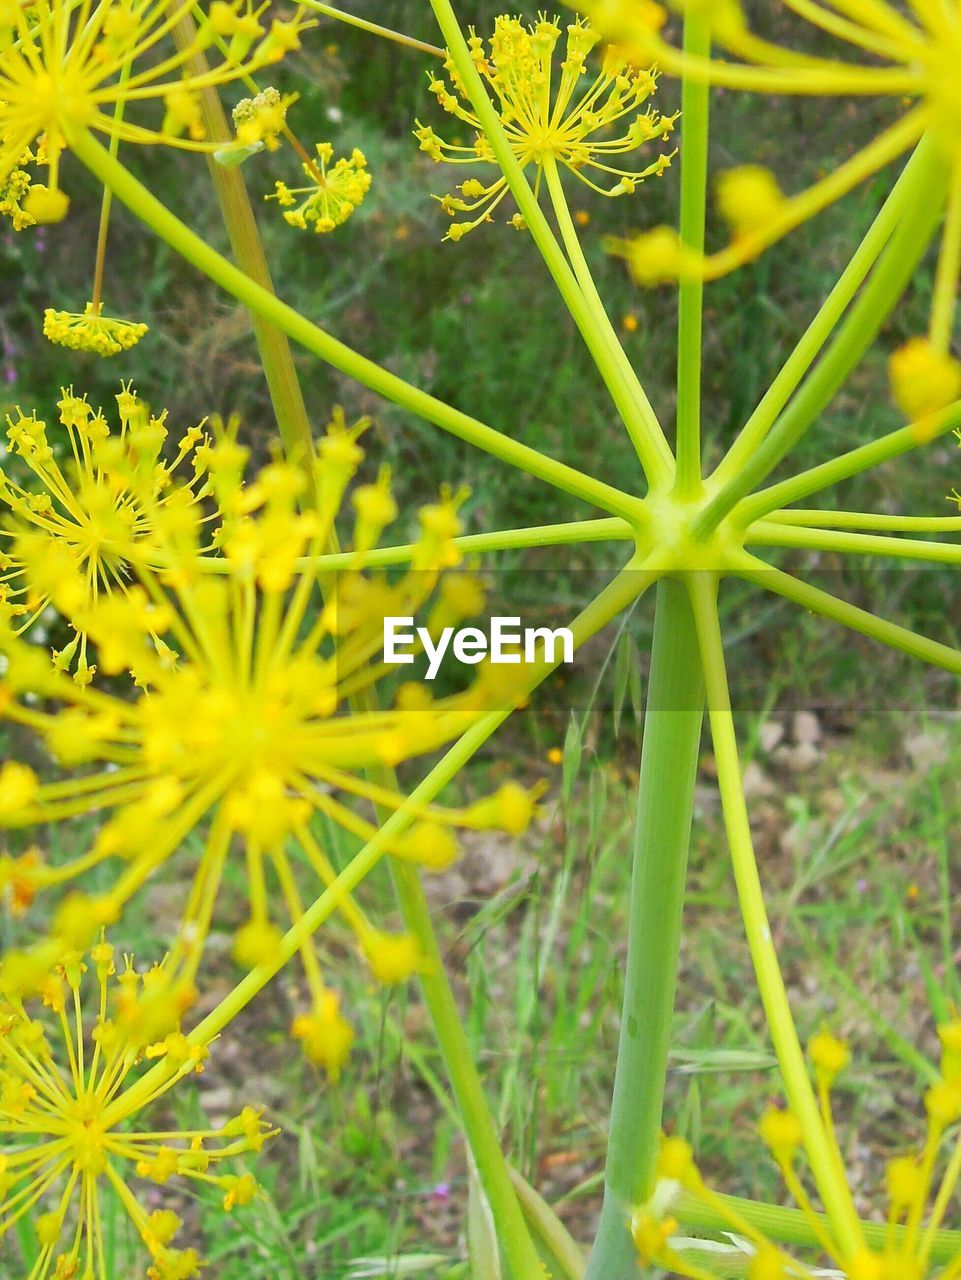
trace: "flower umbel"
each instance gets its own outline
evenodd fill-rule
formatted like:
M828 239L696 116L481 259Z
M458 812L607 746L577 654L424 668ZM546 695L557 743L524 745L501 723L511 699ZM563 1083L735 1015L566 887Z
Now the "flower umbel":
M68 348L92 353L104 357L115 355L136 345L148 331L147 324L110 317L103 315L100 305L89 302L82 314L59 311L49 308L45 311L43 333L52 343Z
M108 677L132 669L145 692L135 700L66 679L20 640L0 640L9 660L0 703L6 717L39 733L68 776L43 784L17 764L0 769L0 824L21 827L100 810L106 820L88 851L60 866L47 866L31 851L3 866L7 886L24 901L39 886L70 882L96 864L119 857L121 866L99 911L114 915L198 828L203 846L170 963L178 973L195 974L231 851L242 856L251 916L235 935L235 958L251 967L273 954L281 934L268 905L273 884L291 922L303 916L302 878L318 882L314 897L337 876L325 831L336 827L365 842L377 829L341 796L391 811L406 803L400 791L368 781L365 771L424 755L450 740L506 695L494 672L482 667L473 688L435 700L422 684L401 685L389 709L363 711L346 704L382 679L383 618L413 616L430 602L426 623L432 634L477 610L483 597L470 574L440 575L457 562L458 496L447 493L421 513L421 532L409 571L395 579L366 570L367 557L396 512L387 474L353 492L353 546L336 574L325 570L323 557L348 484L363 455L356 439L365 422L349 429L337 414L321 444L312 477L318 509L299 509L308 479L303 470L272 463L247 487L241 482L247 453L230 439L204 449L203 465L222 517L212 538L218 554L204 554L209 536L190 489L182 501L166 504L155 490L153 473L119 457L111 473L141 505L152 527L150 550L131 552L132 583L127 590L75 601L71 621L97 644L97 667ZM535 797L514 783L460 811L423 806L412 829L387 850L394 856L437 870L458 854L452 826L523 831L533 812ZM337 904L374 975L384 982L404 981L421 961L409 942L378 931L347 895ZM301 949L317 1023L295 1028L312 1057L336 1071L344 1039L311 939ZM82 943L82 906L68 919L70 938ZM45 699L41 712L27 695L32 691Z
M196 1250L172 1247L181 1222L172 1210L144 1208L134 1191L135 1180L163 1185L184 1179L219 1190L225 1210L250 1201L258 1190L251 1175L219 1172L223 1161L259 1151L271 1133L258 1110L248 1107L219 1129L155 1132L135 1127L140 1112L205 1065L207 1045L192 1042L180 1032L180 1018L195 997L190 987L174 981L162 965L138 974L129 956L118 974L113 947L102 939L87 953L68 951L46 958L9 952L0 966L0 1237L30 1212L40 1250L29 1280L70 1277L107 1280L103 1199L116 1197L151 1257L150 1280L190 1280L200 1274L201 1259ZM148 1090L136 1088L140 1065L147 1059L158 1063Z
M580 18L567 27L564 55L557 71L553 62L561 33L560 20L543 17L528 27L516 17L498 16L488 51L480 37L471 32L470 46L475 66L494 92L502 123L521 166L535 165L538 184L545 160L552 158L597 193L610 197L633 193L640 180L665 171L674 153L660 155L654 163L639 171L620 168L613 161L657 138L668 139L677 116L665 117L643 106L655 91L656 72L634 66L619 48L606 50L600 73L583 86L587 57L601 36ZM421 147L434 161L461 164L495 163L495 159L451 58L444 63L451 83L432 75L429 86L442 107L476 132L472 144L448 143L418 120L415 132ZM452 218L464 212L469 219L451 223L446 239L457 240L490 217L509 190L502 175L487 184L473 177L458 186L459 194L440 197L442 208ZM514 226L523 226L519 215L513 216Z
M332 164L333 146L327 142L316 144L316 162L309 157L301 164L309 186L290 188L280 180L275 183L275 192L264 198L277 201L284 210L283 217L289 225L302 230L312 228L318 234L329 232L348 220L363 200L371 184L371 176L367 170L365 155L355 147L349 158L341 157Z
M30 168L43 162L44 150L40 145L35 149L26 147L0 182L0 216L10 219L15 231L21 231L43 220L44 207L43 188L34 184Z
M61 670L76 665L76 679L88 684L94 672L87 660L87 638L79 618L113 592L126 592L131 584L131 561L158 554L154 518L164 519L173 508L200 502L206 494L200 446L207 440L200 425L187 429L170 458L162 454L168 435L166 410L155 416L127 385L116 396L120 428L112 431L105 415L70 388L63 390L57 406L70 461L60 465L47 424L33 414L8 420L8 448L40 484L37 489L17 480L15 466L0 470L0 607L22 632L52 603L73 623L78 635L53 658ZM145 476L150 498L142 497Z

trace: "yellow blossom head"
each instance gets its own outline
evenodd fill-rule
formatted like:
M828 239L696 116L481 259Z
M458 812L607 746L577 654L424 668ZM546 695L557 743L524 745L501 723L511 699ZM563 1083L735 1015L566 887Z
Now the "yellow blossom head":
M116 355L136 345L148 331L147 324L110 317L102 314L101 307L91 302L86 305L83 313L70 313L49 308L44 312L43 334L52 343L71 349L88 352L104 357Z
M115 593L125 594L132 590L131 563L142 557L156 566L158 527L202 501L207 492L200 448L207 439L201 426L194 426L172 441L165 411L155 415L127 384L116 397L118 424L112 425L107 415L67 387L58 402L58 425L50 427L33 413L6 419L8 450L19 466L0 470L0 616L6 615L17 631L23 631L52 604L64 614L77 633L64 649L54 654L55 666L75 670L81 683L92 679L82 618L94 607L103 615ZM157 612L152 633L159 637L163 620Z
M67 592L77 575L50 584L93 650L99 677L133 671L142 694L133 698L91 680L72 681L9 632L0 641L9 663L0 690L3 715L38 732L65 776L41 783L27 771L0 775L0 826L25 827L98 811L103 821L89 848L60 866L11 858L7 874L21 901L48 884L66 884L95 864L117 867L99 912L117 912L194 832L199 853L194 883L170 958L174 970L191 978L198 967L227 864L240 859L249 893L249 914L235 937L235 957L246 967L269 963L280 942L279 914L295 924L304 914L301 885L305 874L317 887L311 899L336 879L337 869L323 833L327 824L362 842L375 835L369 805L392 812L407 803L402 791L370 780L367 772L425 755L450 741L501 699L484 667L473 687L441 698L407 681L381 709L355 706L352 701L383 679L384 618L425 614L428 633L483 602L476 582L463 582L446 598L437 589L446 567L457 563L460 492L445 491L424 515L408 572L381 573L367 564L378 536L397 514L387 471L353 492L353 547L332 557L324 555L362 453L357 442L365 421L350 427L336 414L309 469L273 462L244 484L245 452L231 436L193 442L194 465L215 514L166 483L128 447L110 453L110 485L146 522L144 545L128 538L125 588L88 597ZM440 870L457 856L456 826L521 833L534 816L537 793L507 782L494 795L462 809L420 806L408 831L385 848L388 855ZM409 938L376 930L352 895L343 894L337 907L377 980L402 982L420 969L421 959ZM305 940L301 949L313 1009L296 1033L314 1060L335 1072L348 1035L327 994L313 942ZM29 590L42 570L27 564ZM141 425L151 439L157 435L147 414ZM316 508L301 503L308 490L317 495Z
M633 193L643 178L664 173L674 153L665 153L641 170L619 168L619 158L656 139L668 140L677 116L665 117L645 105L657 87L655 71L635 66L623 52L609 47L594 78L587 76L587 58L600 39L598 32L580 18L569 23L562 39L561 19L542 14L536 22L527 26L517 17L498 15L489 45L472 31L469 43L475 66L492 91L512 149L522 167L534 166L539 176L547 162L562 166L595 192L610 197ZM445 64L450 81L431 75L430 87L440 106L473 131L472 145L448 144L430 127L417 122L415 133L421 149L436 162L478 165L495 163L493 154L451 58ZM487 182L472 176L458 186L457 193L440 197L441 206L452 221L445 238L456 241L481 223L489 221L509 189L502 174Z
M249 1202L256 1189L250 1174L220 1173L221 1162L259 1151L270 1132L259 1111L249 1108L217 1130L160 1133L139 1121L140 1113L205 1066L207 1044L184 1037L178 1024L185 1007L182 989L162 965L140 973L129 956L120 961L103 938L86 952L41 948L30 962L8 952L0 966L0 1235L30 1214L40 1253L31 1275L37 1280L81 1275L91 1280L113 1280L106 1271L104 1226L108 1200L117 1201L130 1219L150 1259L149 1276L162 1280L197 1276L201 1260L196 1251L173 1246L181 1221L171 1209L144 1209L135 1191L138 1181L175 1185L184 1181L221 1188L225 1209ZM149 1084L138 1082L140 1063L157 1063Z
M372 182L364 153L355 147L350 156L333 160L333 146L329 143L318 143L315 149L317 159L309 158L301 164L307 182L306 186L291 187L280 181L276 182L274 193L267 196L266 200L275 200L283 210L283 217L289 225L301 230L311 229L318 234L330 232L347 221L362 202Z

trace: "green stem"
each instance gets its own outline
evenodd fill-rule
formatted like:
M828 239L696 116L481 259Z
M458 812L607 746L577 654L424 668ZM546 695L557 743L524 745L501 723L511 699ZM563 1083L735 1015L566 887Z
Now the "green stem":
M543 1270L510 1177L510 1173L447 975L418 870L394 859L390 871L406 928L415 940L423 961L420 984L456 1103L457 1109L497 1230L497 1238L515 1280L539 1280Z
M682 276L679 287L677 391L677 496L687 500L696 494L702 481L701 438L701 383L703 304L703 282L699 274ZM709 125L710 90L708 85L685 79L682 88L682 119L680 241L686 250L700 257L704 252ZM705 57L709 55L711 43L711 23L706 13L686 12L683 35L685 53Z
M883 619L750 556L746 556L738 570L739 575L765 589L788 598L805 609L829 618L848 628L937 667L961 675L961 651L919 635L909 629Z
M833 289L713 475L713 481L722 485L730 481L749 460L764 440L775 421L823 348L898 224L913 193L917 169L924 163L924 152L919 146L908 161L885 202Z
M301 464L313 454L313 440L310 423L287 335L251 308L251 321L279 433L288 458ZM217 163L212 155L207 157L210 174L235 260L250 279L274 296L275 291L243 175L239 167L227 168ZM212 142L228 142L232 136L217 90L209 86L201 90L201 102L206 135ZM174 39L181 51L196 46L197 27L190 15L185 15L174 29ZM191 71L203 76L209 69L204 53L197 53L187 63ZM105 186L105 198L112 188Z
M772 937L757 866L743 786L716 599L717 583L712 574L691 574L690 581L706 687L709 719L714 746L718 781L740 908L759 990L790 1106L800 1122L810 1169L844 1255L851 1256L861 1244L860 1225L848 1184L839 1171L836 1155L822 1119L817 1100L811 1084Z
M961 401L956 401L925 422L923 432L914 424L893 431L878 439L841 455L777 484L756 492L737 505L733 518L740 524L744 525L771 512L911 451L961 426Z
M627 386L636 381L633 369L607 313L583 251L567 202L558 165L553 155L544 159L543 170L549 194L564 246L578 284L599 329L606 340L609 351L618 368L621 379ZM646 438L642 420L625 419L625 425L639 459L645 458Z
M608 340L560 247L514 152L473 60L458 21L449 0L430 0L437 21L473 108L520 211L570 313L592 355L620 415L637 448L642 467L651 486L663 486L674 473L674 461L658 420L629 362L621 364L612 353Z
M70 146L76 157L156 234L213 281L308 350L357 381L440 428L563 491L629 520L637 517L639 500L518 442L415 387L356 352L296 312L217 253L170 212L117 161L113 159L88 131L71 132Z
M694 536L706 538L741 499L753 489L801 439L863 357L906 288L935 231L942 214L947 181L946 167L940 163L936 142L926 139L918 148L919 159L911 190L912 198L869 279L829 349L761 443L725 483L693 524Z
M748 533L745 543L766 546L805 548L821 551L914 559L939 564L961 564L961 545L926 540L892 537L849 531L799 527L771 522L762 521L754 523Z
M363 31L389 40L395 43L442 59L446 58L446 51L439 47L419 40L392 29L361 18L318 0L300 0L304 7L309 10L334 19Z
M723 1194L715 1193L717 1199L730 1206L734 1212L771 1239L786 1244L820 1247L806 1211ZM712 1231L727 1231L730 1224L719 1210L702 1202L688 1192L682 1192L673 1209L682 1225ZM892 1229L882 1223L861 1221L861 1228L866 1244L872 1249L883 1250L890 1238L897 1242L904 1238L905 1228L899 1225ZM932 1259L942 1263L950 1261L961 1252L961 1230L941 1230L936 1233ZM829 1222L825 1214L815 1212L813 1216L824 1225Z
M772 512L767 519L782 524L802 527L811 526L822 528L843 528L859 530L874 530L892 533L900 532L929 533L961 533L961 516L928 517L813 509L792 509Z
M703 692L694 622L684 584L664 578L659 585L640 770L623 1007L609 1131L603 1212L585 1280L629 1280L637 1275L637 1255L629 1229L632 1210L647 1201L653 1190L662 1123L662 1109L674 1002L694 790L703 714Z
M572 544L580 545L598 541L631 541L637 536L636 527L624 520L615 517L604 519L578 521L460 536L454 539L454 545L465 555L509 550ZM412 543L394 546L376 548L366 554L364 562L366 567L380 567L407 563L418 549L418 544ZM355 560L351 552L316 557L313 563L326 569L336 570L349 567Z

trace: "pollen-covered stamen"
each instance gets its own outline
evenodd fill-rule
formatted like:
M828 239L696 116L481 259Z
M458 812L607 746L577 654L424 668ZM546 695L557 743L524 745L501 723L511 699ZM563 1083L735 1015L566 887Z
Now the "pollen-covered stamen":
M644 178L664 172L675 153L661 154L654 163L640 170L621 168L614 158L636 151L654 139L668 140L677 116L666 117L644 106L657 87L655 71L638 68L617 48L606 50L600 73L585 87L587 57L601 37L580 18L567 27L565 50L555 82L554 56L561 36L560 20L543 17L528 27L518 19L503 15L497 18L489 47L472 31L469 43L475 65L496 96L502 125L520 165L536 167L538 185L542 168L549 159L565 167L598 194L611 197L632 193ZM450 83L432 74L429 85L442 108L476 131L472 145L446 143L429 127L417 122L415 133L422 149L435 161L462 164L495 163L495 159L451 58L445 64ZM466 212L470 219L452 223L446 238L456 240L490 217L509 190L502 174L488 184L472 177L458 187L459 194L440 197L441 206L450 217ZM523 225L515 214L514 225Z

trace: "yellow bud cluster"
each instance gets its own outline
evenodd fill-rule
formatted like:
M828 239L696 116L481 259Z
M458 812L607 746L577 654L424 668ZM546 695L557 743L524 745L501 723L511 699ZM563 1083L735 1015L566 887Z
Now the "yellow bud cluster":
M44 314L43 334L48 340L57 345L106 357L113 356L134 346L146 335L149 327L145 324L102 315L99 306L91 302L86 305L83 313L71 313L48 308Z

